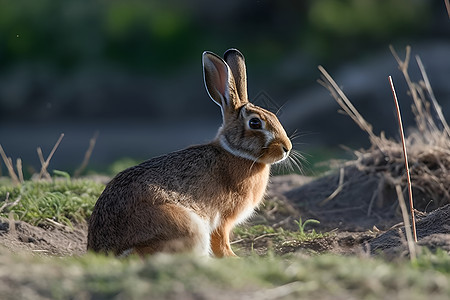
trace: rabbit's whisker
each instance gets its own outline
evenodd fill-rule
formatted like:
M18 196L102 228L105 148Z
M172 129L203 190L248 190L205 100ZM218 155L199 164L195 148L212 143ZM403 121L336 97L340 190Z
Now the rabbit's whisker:
M289 101L290 100L287 101L282 105L279 107L275 114L277 117L278 115L284 107Z
M249 170L251 171L254 165L257 163L258 159L262 157L264 155L261 155L259 156L253 160L253 163L251 165Z
M296 168L297 169L302 173L303 173L303 170L301 162L302 160L304 161L305 159L303 155L297 151L293 149L288 157L289 159L289 164L293 172Z

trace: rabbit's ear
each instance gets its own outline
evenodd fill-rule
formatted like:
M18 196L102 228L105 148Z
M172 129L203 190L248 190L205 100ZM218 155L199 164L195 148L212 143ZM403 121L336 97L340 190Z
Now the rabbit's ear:
M223 111L234 110L239 107L239 100L237 96L234 92L236 89L234 79L228 66L222 58L211 52L203 52L203 59L204 81L207 91L211 99L219 105L221 106Z
M237 91L241 104L244 104L248 102L247 85L247 78L245 60L243 54L239 50L235 49L228 49L224 54L224 58L231 70L233 75Z

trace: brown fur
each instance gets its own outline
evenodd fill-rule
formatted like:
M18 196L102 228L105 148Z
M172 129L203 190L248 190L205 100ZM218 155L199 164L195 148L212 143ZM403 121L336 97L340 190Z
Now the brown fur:
M119 173L106 187L96 204L89 222L88 249L98 252L112 252L119 255L127 251L136 253L142 256L159 252L176 252L191 251L206 254L210 248L216 257L235 256L230 246L229 238L230 232L236 223L245 219L260 202L265 191L269 176L270 164L285 158L292 146L276 116L265 110L248 103L246 96L246 82L236 86L234 81L245 79L245 67L242 54L232 49L228 55L233 68L212 53L204 53L205 83L209 93L215 102L221 105L224 116L224 122L215 140L208 144L195 146L152 159ZM253 130L247 127L248 118L259 117L264 123L264 130ZM241 72L235 79L233 72Z

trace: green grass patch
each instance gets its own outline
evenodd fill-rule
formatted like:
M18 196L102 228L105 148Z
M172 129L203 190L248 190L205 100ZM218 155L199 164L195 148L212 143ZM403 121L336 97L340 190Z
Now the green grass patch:
M14 186L10 184L5 184L0 186L0 206L3 205L8 193L9 193L9 202L11 203L20 198L16 205L10 207L6 207L0 214L1 217L7 218L11 212L15 219L24 221L34 225L41 224L47 219L71 226L73 222L84 222L91 213L95 203L105 186L94 181L81 179L72 180L69 178L56 178L51 181L26 181L19 186Z
M299 226L299 231L292 231L281 228L282 227L275 228L265 225L254 225L252 226L237 226L234 230L234 235L235 239L246 239L253 240L264 237L271 237L274 241L279 242L285 241L287 240L308 241L323 237L328 233L319 233L314 230L308 231L304 230L304 225L303 227Z
M438 248L434 253L426 248L423 248L421 252L416 261L413 262L416 268L424 271L432 269L446 274L450 276L450 255L446 252Z
M421 257L418 264L413 264L406 260L401 260L393 263L382 260L351 256L324 255L308 257L289 256L285 257L274 256L265 258L254 256L237 259L212 259L175 255L156 255L143 260L133 257L125 260L90 254L77 258L41 258L28 255L12 255L4 251L0 251L0 282L8 282L4 285L0 284L4 299L30 299L38 297L57 299L107 299L117 297L124 299L190 299L194 298L211 299L238 299L245 297L252 299L260 299L264 296L280 294L272 299L447 299L450 293L449 255L442 253L438 255L429 253Z

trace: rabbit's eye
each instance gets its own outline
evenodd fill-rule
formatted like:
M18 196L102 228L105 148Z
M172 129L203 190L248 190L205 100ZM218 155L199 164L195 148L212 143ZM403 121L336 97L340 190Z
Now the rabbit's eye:
M249 126L251 129L255 129L255 130L263 128L262 127L262 121L258 118L251 118L249 121Z

